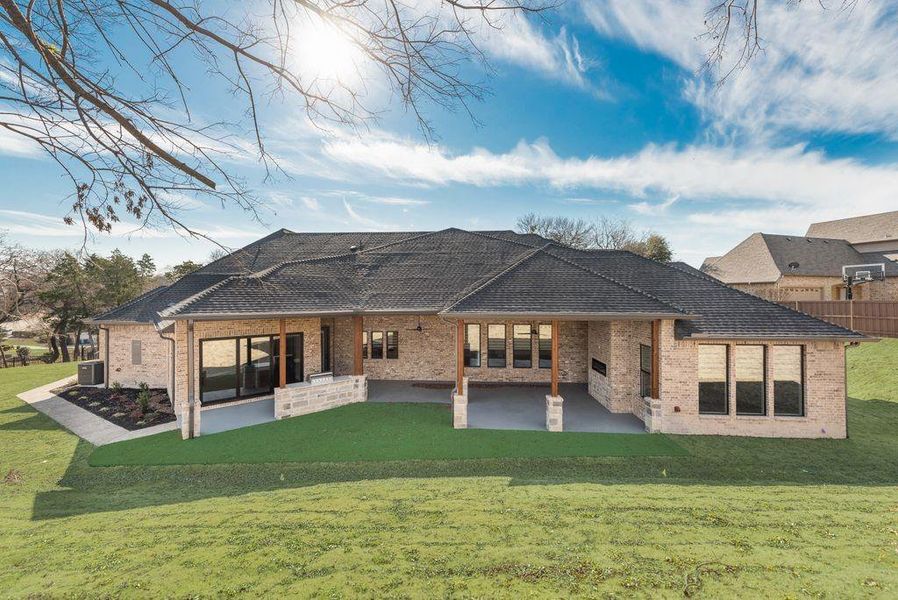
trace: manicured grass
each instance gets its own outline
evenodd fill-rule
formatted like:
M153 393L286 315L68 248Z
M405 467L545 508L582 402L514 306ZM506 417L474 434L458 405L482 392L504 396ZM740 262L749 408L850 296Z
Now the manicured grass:
M185 443L178 432L168 432L97 448L90 457L91 466L132 465L301 462L323 462L511 458L681 455L685 452L667 437L632 434L599 435L584 433L557 434L535 431L454 430L451 426L451 415L449 406L428 404L363 404L342 407L323 412L207 436Z
M23 597L532 597L769 597L890 598L898 595L898 449L898 342L891 341L851 350L850 440L791 441L700 437L673 438L689 454L674 456L623 456L160 466L90 468L91 448L14 398L14 393L64 376L64 364L0 371L0 476L14 468L24 478L20 484L0 484L0 596Z

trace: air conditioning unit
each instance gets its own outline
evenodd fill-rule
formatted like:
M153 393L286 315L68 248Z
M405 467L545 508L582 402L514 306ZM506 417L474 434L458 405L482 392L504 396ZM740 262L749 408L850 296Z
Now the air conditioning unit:
M78 366L78 384L84 386L99 385L104 383L104 362L101 360L82 361Z

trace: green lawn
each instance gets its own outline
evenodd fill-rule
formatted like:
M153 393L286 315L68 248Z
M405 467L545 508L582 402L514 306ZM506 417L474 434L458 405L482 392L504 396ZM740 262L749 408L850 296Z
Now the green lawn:
M666 436L651 436L635 434L596 435L585 433L556 434L537 431L454 430L451 426L450 406L429 404L373 404L361 403L305 416L207 436L185 443L176 431L99 447L93 452L89 461L92 466L205 464L228 463L323 462L468 459L481 458L512 458L683 455L684 451Z
M377 460L377 454L407 443L390 430L380 447L360 430L341 460L371 452L362 462L96 467L87 464L93 449L14 398L16 393L73 372L74 364L0 370L0 477L15 468L24 481L0 484L0 597L198 597L299 595L309 597L535 597L580 595L594 597L897 597L898 581L898 342L889 341L851 350L850 439L790 441L704 437L670 437L683 454L660 456L537 457L542 451L521 449L532 457L455 460ZM303 447L322 456L333 455L336 431L309 432ZM443 438L404 456L435 448L450 452ZM240 449L214 449L221 457ZM433 433L431 426L421 426L425 438ZM533 446L550 443L534 437Z

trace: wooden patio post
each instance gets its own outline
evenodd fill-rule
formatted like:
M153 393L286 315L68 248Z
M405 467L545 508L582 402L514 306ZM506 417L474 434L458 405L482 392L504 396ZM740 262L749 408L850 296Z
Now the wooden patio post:
M464 367L464 320L457 320L456 361L456 384L457 394L461 395L464 393L463 389Z
M285 388L287 384L286 380L287 378L287 355L286 348L287 344L286 319L279 319L279 379L280 385L278 387Z
M357 376L361 376L364 372L362 348L363 334L363 320L361 315L352 316L353 324L353 338L354 342L353 365L353 375Z
M551 345L551 396L555 397L559 396L558 384L559 374L559 350L559 324L558 320L552 320L551 325L552 332Z
M661 320L653 320L651 328L651 396L654 400L659 398L660 388L660 334Z

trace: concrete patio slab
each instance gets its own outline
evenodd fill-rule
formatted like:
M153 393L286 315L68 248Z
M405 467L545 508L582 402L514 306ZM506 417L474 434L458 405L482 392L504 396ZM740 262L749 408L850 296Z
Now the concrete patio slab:
M226 404L203 408L201 416L200 435L203 436L274 421L274 398L263 398L256 401L232 405ZM177 422L179 425L181 420L179 415Z
M453 385L446 383L432 383L404 381L368 380L368 402L381 403L431 403L450 404Z
M18 394L18 398L49 417L74 434L94 445L98 446L129 439L134 439L176 429L178 424L171 422L135 431L130 431L112 423L56 395L51 391L75 382L73 376Z
M471 385L468 408L468 427L482 429L533 430L546 430L546 417L545 398L548 390L545 386L481 385ZM563 430L567 432L624 433L645 433L644 423L632 414L618 414L610 412L590 396L585 385L571 384L561 384L559 392L564 399L563 408Z

